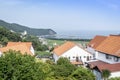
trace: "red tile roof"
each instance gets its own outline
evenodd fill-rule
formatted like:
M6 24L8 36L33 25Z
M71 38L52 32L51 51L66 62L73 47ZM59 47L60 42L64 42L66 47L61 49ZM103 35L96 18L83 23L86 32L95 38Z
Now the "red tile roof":
M102 43L100 42L102 42L108 37L104 36L100 36L98 35L96 36L92 39L88 45L89 46L90 46L95 49L97 47Z
M31 45L32 47L32 43L30 42L8 42L7 46L2 48L0 48L0 50L2 53L10 50L20 51L22 54L26 54L33 55L33 54L30 50Z
M76 44L72 42L68 41L63 44L64 45L59 46L52 51L59 56L63 54L65 52L74 47Z
M98 51L108 54L120 57L120 36L110 36L106 38L96 49Z
M106 69L110 71L111 72L115 72L120 71L120 63L111 64L100 61L93 61L95 62L91 62L87 63L91 66L89 67L93 69L96 67L102 72L102 70Z

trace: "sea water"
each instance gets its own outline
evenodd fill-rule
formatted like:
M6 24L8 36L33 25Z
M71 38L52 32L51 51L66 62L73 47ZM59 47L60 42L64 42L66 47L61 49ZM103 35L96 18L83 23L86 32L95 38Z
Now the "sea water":
M97 35L108 36L112 34L115 35L119 35L120 33L120 31L91 31L81 30L83 31L79 30L68 31L70 30L66 31L57 31L56 39L57 38L62 38L75 39L91 39Z

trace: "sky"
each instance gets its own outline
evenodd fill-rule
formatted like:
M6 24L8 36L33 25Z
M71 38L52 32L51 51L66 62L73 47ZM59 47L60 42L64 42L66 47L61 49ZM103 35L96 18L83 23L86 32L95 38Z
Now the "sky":
M45 29L50 28L56 31L63 31L82 30L98 31L96 30L104 31L106 30L111 31L116 31L120 30L120 0L0 0L0 19L4 20L10 23L17 23L23 25L28 26L32 28L43 28Z

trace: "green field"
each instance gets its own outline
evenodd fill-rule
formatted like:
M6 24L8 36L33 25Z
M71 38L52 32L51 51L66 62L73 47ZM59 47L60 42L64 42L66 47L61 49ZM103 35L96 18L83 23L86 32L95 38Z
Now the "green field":
M68 40L57 40L51 39L47 39L48 45L49 46L54 46L54 44L60 45L67 41ZM73 40L71 41L79 44L80 44L85 47L85 44L86 46L89 42L90 41L77 40ZM70 40L69 39L69 41L70 41Z

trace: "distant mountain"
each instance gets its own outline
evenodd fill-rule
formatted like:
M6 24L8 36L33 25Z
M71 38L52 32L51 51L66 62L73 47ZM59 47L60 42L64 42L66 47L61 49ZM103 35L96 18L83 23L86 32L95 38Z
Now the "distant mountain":
M51 29L40 29L30 28L26 26L24 26L14 23L9 23L2 20L0 20L0 26L1 26L13 31L23 33L21 32L27 31L28 34L39 36L42 35L53 35L57 33Z

